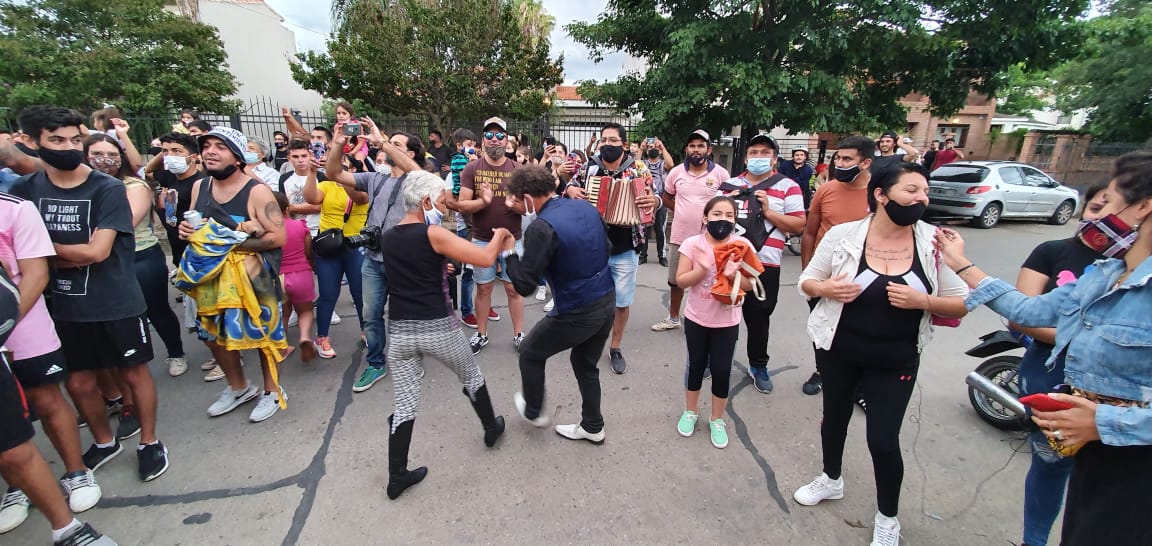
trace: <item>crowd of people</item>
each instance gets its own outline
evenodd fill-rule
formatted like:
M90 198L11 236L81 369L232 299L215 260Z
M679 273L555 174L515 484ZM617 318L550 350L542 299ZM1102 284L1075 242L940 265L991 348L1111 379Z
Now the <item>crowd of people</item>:
M669 313L651 331L683 330L685 402L674 427L686 439L696 431L704 380L711 378L708 435L716 449L729 445L725 413L741 323L745 324L749 380L758 392L771 393L769 331L781 284L782 251L790 234L802 233L800 292L811 308L807 326L816 368L801 390L823 396L822 473L793 494L805 507L844 496L843 456L854 405L864 406L877 492L872 545L897 545L903 464L899 435L924 352L937 326L953 325L972 308L985 303L1037 340L1022 365L1024 391L1051 394L1071 409L1034 412L1034 456L1026 487L1025 543L1045 544L1067 482L1063 543L1152 544L1152 536L1133 519L1149 474L1152 384L1145 319L1152 237L1152 154L1138 153L1119 159L1110 184L1093 190L1076 238L1043 245L1026 261L1016 288L986 276L966 258L960 233L925 223L929 169L964 157L949 141L922 154L895 133L844 138L826 168L811 165L807 149L792 150L787 161L772 136L754 134L743 143L743 163L735 176L715 161L712 135L695 129L673 150L655 136L631 142L624 127L606 122L583 153L549 137L535 148L498 116L485 121L479 134L460 128L445 136L391 132L339 102L334 127L304 128L288 108L272 143L203 121L190 109L142 155L131 142L130 127L113 107L89 118L62 107L28 107L19 115L20 131L0 141L0 162L18 176L0 194L0 318L4 363L0 370L0 472L9 486L0 507L0 534L19 526L34 503L51 522L56 544L115 544L73 515L96 507L103 493L93 472L114 461L137 435L137 472L145 483L163 475L170 462L158 428L152 328L165 344L167 373L176 378L188 371L182 328L194 333L213 357L200 365L205 380L226 382L206 413L219 418L254 400L248 420L258 424L287 409L288 395L277 366L295 352L304 361L337 357L330 330L343 285L354 303L367 361L351 389L360 394L391 374L395 408L389 420L388 497L393 500L428 476L427 467L408 468L427 356L453 369L481 423L485 446L494 447L506 430L476 358L494 337L493 288L502 283L511 327L505 334L518 355L521 384L512 398L517 414L536 427L547 427L545 372L549 358L567 350L582 402L580 421L553 428L563 438L600 445L606 437L598 366L605 356L613 373L627 373L623 342L641 264L648 262L648 237L656 237L656 262L668 269ZM39 419L66 472L57 482L33 442L32 416ZM544 318L530 325L525 318L524 297L547 301ZM247 378L241 353L256 350L261 383ZM79 426L88 426L94 444L82 451ZM179 289L180 313L172 309L169 284ZM158 233L172 249L167 263Z

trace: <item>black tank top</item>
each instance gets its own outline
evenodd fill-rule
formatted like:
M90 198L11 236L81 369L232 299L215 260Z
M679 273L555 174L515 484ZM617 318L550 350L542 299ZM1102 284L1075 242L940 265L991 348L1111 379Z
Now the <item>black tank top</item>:
M251 220L248 209L249 198L253 187L262 182L249 178L243 187L228 202L223 204L216 202L212 194L214 179L210 177L206 177L200 189L194 209L200 212L205 219L214 219L219 223L234 230L240 222ZM282 252L280 248L260 252L276 275L280 270Z
M381 243L383 263L388 279L389 295L389 319L394 320L430 320L444 318L451 314L451 301L448 294L446 259L435 252L428 237L429 226L423 223L398 224L384 233Z

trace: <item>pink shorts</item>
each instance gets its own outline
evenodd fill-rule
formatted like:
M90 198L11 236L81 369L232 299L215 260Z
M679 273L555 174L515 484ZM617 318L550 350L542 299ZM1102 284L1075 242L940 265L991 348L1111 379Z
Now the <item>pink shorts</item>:
M286 273L282 275L286 303L302 303L315 301L316 297L313 272L309 270Z

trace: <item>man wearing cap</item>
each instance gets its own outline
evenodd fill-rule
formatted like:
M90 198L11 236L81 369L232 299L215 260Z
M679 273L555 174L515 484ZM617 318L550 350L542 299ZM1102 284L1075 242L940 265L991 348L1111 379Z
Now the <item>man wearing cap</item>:
M750 375L757 390L766 394L772 392L773 386L767 368L770 318L776 306L779 288L782 253L788 233L798 233L803 230L806 218L801 189L797 183L778 172L775 167L779 150L778 144L769 135L759 134L749 139L745 154L747 170L741 175L722 184L720 194L732 197L737 203L737 222L744 230L743 236L751 242L764 269L760 276L765 295L764 301L748 296L741 307L747 331L747 352Z
M891 166L904 162L913 162L919 154L918 150L899 138L897 134L891 131L883 133L878 141L878 151L879 155L874 158L871 166L872 172L877 172ZM897 146L902 153L896 153Z
M625 129L619 124L610 122L603 125L599 142L599 155L591 159L582 177L575 177L566 187L565 195L570 198L588 199L588 183L598 178L601 192L610 191L609 184L631 183L636 178L647 179L647 189L635 199L637 216L646 211L651 211L659 205L651 187L651 173L641 164L637 163L636 158L625 154L627 140ZM610 247L609 265L615 287L615 310L609 347L610 360L613 371L618 374L624 374L628 367L621 348L623 335L634 298L638 263L637 249L644 244L644 226L640 223L625 225L608 222L607 230Z
M702 233L704 228L702 221L705 204L716 195L721 183L731 178L728 171L711 160L712 148L709 134L701 128L690 133L684 150L685 161L668 172L664 183L663 204L674 213L668 243L669 266L667 283L671 290L668 317L651 326L652 331L664 331L681 328L680 309L684 291L675 283L679 257L679 246L687 238Z
M517 253L523 252L521 215L505 206L506 188L513 171L520 165L505 155L508 133L506 122L497 116L485 121L482 136L482 156L465 167L460 176L461 184L456 210L465 214L472 214L472 243L482 247L487 246L496 228L507 228L515 236ZM488 343L487 326L490 318L493 285L498 275L504 286L514 331L513 343L517 351L523 339L524 303L508 275L505 257L500 257L492 267L473 266L473 277L476 288L474 305L478 331L470 338L470 346L475 355Z
M250 237L230 252L249 252L258 255L262 271L268 271L274 278L279 272L282 247L286 239L282 213L270 188L261 181L244 174L244 153L247 147L247 139L243 133L231 128L218 126L197 138L201 151L200 156L208 178L196 183L192 191L192 210L198 211L205 220L212 219L233 229L249 233ZM285 395L272 376L273 368L277 363L269 360L268 351L259 351L264 388L260 389L246 379L240 358L240 351L227 349L199 328L200 337L205 341L228 384L208 409L209 417L221 416L254 399L260 398L250 415L251 422L261 422L276 414ZM266 298L268 290L280 292L275 282L259 283L254 279L252 289ZM181 221L179 227L180 237L186 240L197 230L186 221ZM262 329L262 338L273 346L272 335L277 326Z
M123 182L83 164L83 117L71 110L55 107L27 107L20 116L21 129L37 143L44 169L15 183L11 193L35 204L47 228L54 254L50 288L52 296L51 313L69 374L66 386L80 414L88 423L95 443L82 456L85 466L95 471L124 450L110 427L97 381L98 373L112 370L132 395L140 425L138 468L140 480L151 481L168 469L167 451L156 435L157 394L148 365L154 355L146 319L146 304L135 275L135 245L131 211Z

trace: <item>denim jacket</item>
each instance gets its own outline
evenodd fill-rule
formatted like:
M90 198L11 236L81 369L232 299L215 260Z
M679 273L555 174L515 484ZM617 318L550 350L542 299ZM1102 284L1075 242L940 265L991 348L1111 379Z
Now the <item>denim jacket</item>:
M1066 353L1065 376L1068 383L1085 391L1149 404L1152 400L1152 288L1152 257L1141 263L1125 282L1113 288L1126 269L1125 261L1114 259L1097 261L1076 283L1067 284L1041 296L1028 298L1002 280L989 278L982 281L965 301L969 310L983 304L1012 321L1028 327L1057 327L1056 344L1047 365L1051 368L1057 355ZM1152 445L1152 408L1125 408L1099 404L1096 413L1096 426L1103 443L1116 446Z

